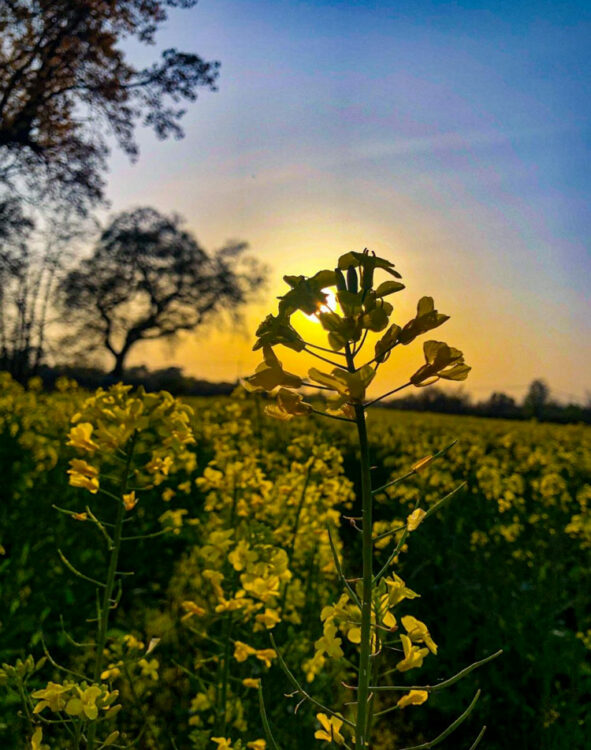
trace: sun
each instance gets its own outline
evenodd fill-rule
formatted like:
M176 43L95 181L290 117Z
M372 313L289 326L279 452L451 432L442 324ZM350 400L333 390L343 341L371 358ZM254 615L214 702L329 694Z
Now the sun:
M309 315L305 313L305 317L309 320L315 323L319 323L318 314L320 312L337 312L338 302L335 294L333 291L329 291L323 290L326 295L327 299L325 304L321 306L317 312Z

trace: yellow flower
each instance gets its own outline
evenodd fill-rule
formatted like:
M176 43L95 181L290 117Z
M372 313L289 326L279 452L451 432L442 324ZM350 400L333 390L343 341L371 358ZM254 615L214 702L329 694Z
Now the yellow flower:
M410 692L403 696L398 700L397 705L399 708L403 708L409 705L420 705L427 701L428 697L428 692L423 690L411 690Z
M334 742L339 745L343 745L345 741L340 731L343 724L342 720L336 717L329 717L323 713L319 713L315 716L322 726L323 730L317 730L314 735L314 738L330 742Z
M72 697L68 702L65 709L68 714L76 716L83 714L90 720L96 719L98 715L98 708L96 704L96 700L101 694L101 688L95 685L91 686L83 690L77 686L79 697Z
M277 611L266 608L264 613L256 615L255 619L258 623L263 624L265 628L270 629L274 628L276 624L280 622L280 617Z
M247 743L247 748L251 748L253 750L266 750L266 741L263 739L258 739L254 741L252 741Z
M218 750L232 750L231 740L221 737L212 737L211 740L218 745Z
M384 579L388 589L389 606L394 606L406 598L413 599L421 596L405 586L405 583L397 574L393 573L392 577Z
M185 610L186 614L182 616L181 621L185 621L196 615L201 616L205 615L206 611L201 607L192 601L183 601L180 606Z
M259 688L261 682L260 679L248 678L242 679L242 683L245 687L257 689Z
M138 665L141 669L142 676L151 678L158 681L158 673L159 661L156 659L147 660L145 659L141 659L138 661Z
M91 438L94 428L92 424L85 422L73 426L68 434L69 441L68 439L67 445L72 446L78 449L92 454L99 449L98 444L94 442Z
M72 513L72 518L79 521L86 521L88 518L88 514L85 512L78 513L76 512L77 513Z
M433 640L426 625L421 621L409 615L401 618L401 622L407 631L409 639L413 642L423 642L433 654L437 654L437 646Z
M71 691L73 685L69 684L63 685L52 682L48 682L46 688L40 689L32 693L32 697L36 699L41 699L39 703L35 706L33 713L36 714L42 711L45 707L49 707L51 711L56 712L60 711L65 707L66 701L65 694Z
M110 664L108 668L102 672L100 676L101 680L115 679L121 675L121 671L118 667L124 663L120 661L116 664Z
M256 658L262 661L268 669L270 667L273 659L276 658L276 652L272 649L262 649L256 651L255 654Z
M235 641L234 658L239 662L244 662L251 655L256 654L256 649L240 641Z
M424 519L427 513L423 509L417 508L407 518L407 528L409 532L415 531Z
M70 468L67 472L70 476L69 482L71 486L83 488L88 490L93 494L97 493L99 488L98 471L95 467L80 459L70 459Z
M127 634L123 636L123 640L128 650L140 650L144 648L144 643L136 638L133 634Z
M395 667L401 672L422 666L424 657L429 654L429 649L425 648L420 648L420 649L413 645L411 639L402 633L400 636L404 652L404 659L399 662Z
M337 632L337 627L331 622L326 621L324 625L323 636L315 642L315 647L317 651L326 652L327 655L333 658L339 658L343 656L343 651L341 647L342 639L335 637Z
M37 727L34 732L31 738L31 750L49 750L48 746L44 744L41 744L42 738L42 727Z
M130 491L132 492L123 495L123 503L126 511L130 511L136 506L138 501L136 497L135 491Z

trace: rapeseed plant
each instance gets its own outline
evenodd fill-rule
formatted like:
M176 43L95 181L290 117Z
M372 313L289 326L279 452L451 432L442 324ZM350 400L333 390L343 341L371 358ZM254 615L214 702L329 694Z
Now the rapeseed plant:
M307 691L289 669L271 634L271 640L281 665L299 697L323 710L316 715L322 726L315 738L347 747L369 748L373 722L390 709L374 712L376 693L406 688L378 684L378 659L400 643L404 656L394 667L402 673L422 666L424 658L438 651L426 625L409 614L400 620L406 631L397 636L398 626L394 608L403 600L417 597L391 569L411 533L448 499L449 495L427 510L416 505L401 527L375 535L373 516L374 497L422 470L446 452L447 448L414 464L406 474L380 487L373 486L366 422L369 407L408 386L425 387L440 380L463 381L470 371L461 351L435 339L423 343L425 362L405 383L371 400L366 394L379 369L397 346L405 346L444 323L449 317L436 311L432 297L420 298L416 316L403 326L390 322L395 307L386 299L405 288L393 263L365 250L341 255L335 270L320 270L312 276L284 276L290 289L280 298L277 315L268 315L258 328L255 349L262 349L263 361L244 382L246 390L270 392L275 400L264 409L268 415L284 422L313 413L355 425L360 453L361 517L353 521L362 538L362 571L359 580L345 576L328 522L328 532L335 565L344 590L338 604L322 609L323 635L315 644L315 656L304 666L309 682L323 669L327 658L342 659L345 654L343 637L358 647L357 678L346 716L324 706ZM308 380L284 369L274 349L279 345L314 357L333 367L329 372L313 367L308 370ZM306 341L292 322L292 315L299 313L316 317L327 336L327 346ZM375 569L374 542L388 537L394 544L376 573ZM394 705L393 709L424 702L431 688L419 689ZM357 362L370 334L381 334L368 361L362 364ZM326 404L320 409L301 392L314 387L326 395ZM277 747L263 707L262 714L270 746ZM379 271L391 277L378 283L374 280ZM462 721L473 708L479 693L462 717ZM424 748L438 743L438 737Z

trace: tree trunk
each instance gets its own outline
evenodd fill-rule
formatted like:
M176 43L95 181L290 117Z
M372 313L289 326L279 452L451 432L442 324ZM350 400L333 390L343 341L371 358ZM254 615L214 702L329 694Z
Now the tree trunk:
M113 368L109 374L109 376L119 381L122 379L124 366L124 361L127 354L127 350L123 349L115 355L115 363Z

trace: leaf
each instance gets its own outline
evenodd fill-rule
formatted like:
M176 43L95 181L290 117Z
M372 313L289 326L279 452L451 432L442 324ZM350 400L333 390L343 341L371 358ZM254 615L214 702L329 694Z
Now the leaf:
M375 291L375 295L379 298L392 294L401 290L405 288L405 285L400 282L390 280L383 282L379 285Z
M440 373L439 376L444 379L455 381L462 381L466 379L469 373L472 368L464 364L457 364L449 370Z
M392 324L381 339L375 344L375 358L378 363L381 363L386 361L390 355L391 351L398 342L398 337L402 329L397 324Z
M342 380L338 379L332 374L325 373L315 368L310 368L309 373L308 371L309 378L315 382L325 386L339 393L346 393L346 389L343 384Z
M426 364L419 368L409 380L416 386L421 387L434 383L440 378L452 380L465 380L471 368L464 363L462 352L456 348L450 347L443 342L433 341L427 341L423 346Z
M296 351L301 351L305 346L304 342L297 331L290 324L289 319L281 316L268 315L265 319L259 326L256 332L258 339L253 349L254 351L266 346L273 346L279 344L283 345Z
M246 378L242 382L247 391L261 391L259 390L271 391L280 386L285 386L293 388L297 388L301 386L302 382L301 377L283 370L282 365L270 347L263 347L265 361L256 368L255 374Z
M362 309L362 294L345 290L345 291L337 291L337 299L345 315L350 316L360 313Z
M369 312L364 314L361 320L361 324L363 328L376 332L379 332L385 329L388 325L389 319L388 308L383 305L379 305ZM392 310L391 306L387 306Z
M321 372L315 368L309 369L309 376L311 380L330 388L340 394L349 397L352 401L361 402L365 396L365 390L375 375L375 370L370 365L366 365L354 374L339 368L334 368L331 374Z
M399 342L405 345L409 344L418 336L443 324L450 317L440 313L434 309L433 297L422 297L419 301L417 307L417 313L416 317L407 323L403 328L398 338Z
M269 405L264 409L268 415L286 422L295 416L301 416L310 413L312 409L311 405L303 401L302 395L293 391L281 387L277 394L277 401L276 405Z

